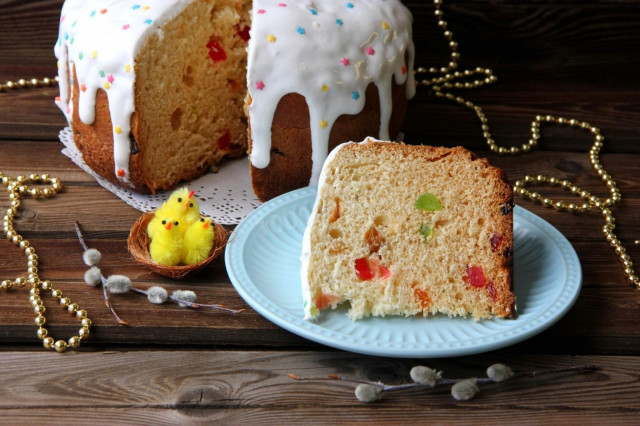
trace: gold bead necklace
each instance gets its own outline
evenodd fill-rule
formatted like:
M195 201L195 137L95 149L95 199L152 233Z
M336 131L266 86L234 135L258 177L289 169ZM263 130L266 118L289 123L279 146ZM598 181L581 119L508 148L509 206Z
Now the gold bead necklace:
M53 282L46 280L41 280L38 268L38 256L34 247L15 230L14 219L22 205L21 197L27 195L33 198L49 198L61 191L62 187L59 179L45 174L31 174L27 177L22 175L14 178L4 175L0 170L0 183L6 186L9 194L10 204L3 218L3 231L8 239L22 250L27 258L27 277L18 277L13 280L3 280L0 284L1 289L7 291L15 287L19 288L30 287L29 300L36 316L35 323L38 327L37 335L43 342L43 347L60 352L64 352L69 348L75 349L79 347L82 340L89 335L91 323L86 311L63 295L62 291L53 287ZM41 295L41 291L49 291L52 297L58 300L60 304L78 319L82 325L77 336L73 336L67 340L56 340L48 334L48 330L45 326L47 322L45 315L46 310ZM50 185L47 187L41 188L29 185Z
M586 191L569 181L542 175L533 176L527 175L521 180L515 182L513 189L515 194L538 202L545 206L561 211L569 211L573 213L579 213L597 210L602 214L605 222L602 231L607 241L615 252L624 268L624 273L630 283L640 290L640 279L625 248L615 234L615 219L609 207L621 202L621 195L616 183L610 174L605 170L600 162L599 154L604 142L600 129L584 121L548 115L537 115L531 125L531 139L519 147L508 147L498 146L491 135L488 120L481 107L448 91L452 89L466 89L475 88L498 81L490 69L478 67L473 70L456 71L460 55L457 50L458 44L453 38L452 32L447 28L448 24L443 18L442 0L434 0L434 14L450 49L450 61L446 67L436 68L417 68L416 74L429 74L430 78L419 80L418 85L429 87L431 95L457 103L473 111L479 120L485 141L492 152L499 154L518 154L528 152L537 145L540 138L540 128L542 124L549 123L586 130L594 136L594 142L589 152L591 166L609 190L610 196L604 200ZM552 199L527 188L527 185L542 185L559 186L582 198L585 202L577 203ZM483 78L462 82L458 80L472 78L479 75ZM640 243L637 239L634 244Z
M40 79L35 78L29 79L20 79L16 81L7 81L4 83L0 83L0 92L3 92L14 89L30 88L34 88L46 86L52 86L58 83L59 77L57 76L53 78L44 77L46 78Z

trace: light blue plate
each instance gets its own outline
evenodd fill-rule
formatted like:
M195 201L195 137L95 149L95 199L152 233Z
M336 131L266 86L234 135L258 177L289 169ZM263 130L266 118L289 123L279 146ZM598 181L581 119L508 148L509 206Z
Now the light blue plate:
M458 356L484 352L508 346L532 337L554 324L571 308L578 296L581 285L581 266L575 251L563 235L546 221L517 205L514 210L514 277L518 317L512 320L492 319L475 322L468 318L451 318L439 315L430 318L414 317L369 318L352 322L346 315L346 309L324 311L315 323L303 320L302 298L300 284L300 257L302 236L315 198L316 188L305 188L281 196L264 204L250 214L237 226L233 240L226 248L225 261L231 281L238 292L250 306L270 321L304 338L336 348L359 353L386 357L423 358Z

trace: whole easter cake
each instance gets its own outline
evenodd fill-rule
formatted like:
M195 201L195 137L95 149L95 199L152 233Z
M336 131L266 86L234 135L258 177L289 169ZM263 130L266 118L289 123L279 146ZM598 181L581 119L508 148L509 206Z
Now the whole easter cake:
M411 15L399 0L318 1L226 0L152 0L141 2L133 0L99 1L66 0L62 10L59 35L55 48L59 68L60 94L57 102L73 129L75 143L89 166L100 175L117 184L143 193L176 187L181 181L198 177L227 157L237 158L249 150L254 191L263 201L292 189L316 182L323 162L330 148L346 140L359 140L369 135L387 139L396 137L404 119L407 101L414 93Z
M515 313L515 298L512 288L513 225L512 192L503 172L461 147L453 148L418 146L369 140L361 143L347 143L339 146L328 157L321 172L317 197L303 239L302 268L301 276L305 319L317 318L321 311L348 302L350 318L355 319L370 316L445 314L451 316L471 316L475 319L498 317L513 317Z

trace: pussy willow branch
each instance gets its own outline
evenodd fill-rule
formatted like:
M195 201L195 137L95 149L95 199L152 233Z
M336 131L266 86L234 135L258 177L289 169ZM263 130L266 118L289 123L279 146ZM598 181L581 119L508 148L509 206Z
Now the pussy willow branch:
M129 325L126 321L122 320L116 312L110 302L108 292L106 286L106 279L101 272L100 276L101 280L101 285L105 304L111 312L119 325ZM85 251L89 249L84 239L84 237L80 227L80 224L76 221L74 225L80 244Z
M378 387L385 391L395 391L414 388L432 388L432 386L414 382L397 385L387 385L383 383L350 378L335 374L330 374L326 376L312 377L304 377L293 374L288 374L288 378L298 381L340 381L359 384L365 384ZM545 370L514 373L509 380L520 378L531 378L548 375L573 372L582 373L595 371L601 368L597 365L585 365L583 366L571 366ZM442 378L437 380L435 386L451 385L468 379L450 379ZM477 384L495 383L492 379L486 377L482 378L477 378Z

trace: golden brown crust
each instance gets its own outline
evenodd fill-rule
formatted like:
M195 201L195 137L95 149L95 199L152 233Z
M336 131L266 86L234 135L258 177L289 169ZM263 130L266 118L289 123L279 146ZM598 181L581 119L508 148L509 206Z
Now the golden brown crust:
M262 202L292 190L307 186L311 177L312 164L311 159L311 137L309 111L305 98L300 95L291 93L282 98L275 112L271 132L272 141L270 163L266 168L261 169L251 166L252 185L255 193ZM377 87L373 83L367 86L365 107L358 115L342 115L336 121L331 131L329 143L329 151L344 142L364 140L368 136L378 137L380 118L380 105ZM391 137L396 138L402 127L407 110L406 85L394 85L392 90L393 108L389 129ZM252 101L248 97L247 105Z

